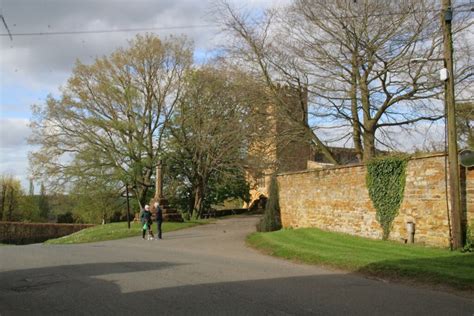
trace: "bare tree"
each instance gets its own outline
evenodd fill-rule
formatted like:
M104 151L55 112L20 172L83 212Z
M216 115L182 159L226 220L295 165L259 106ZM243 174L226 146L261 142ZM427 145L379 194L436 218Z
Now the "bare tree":
M474 149L474 102L467 102L463 103L457 104L457 111L456 116L457 120L458 136L460 144L470 149Z
M220 5L221 16L226 29L231 31L237 39L231 50L253 69L257 69L271 88L277 81L306 88L309 94L309 120L313 130L317 130L319 125L328 125L331 130L340 129L345 132L334 140L351 138L359 160L368 160L375 155L377 142L389 147L396 139L388 134L392 127L416 126L417 122L438 120L443 117L443 107L436 99L442 91L442 84L436 76L440 65L435 63L414 64L409 61L415 58L439 58L442 40L440 31L439 14L434 1L399 0L395 1L370 0L358 1L337 0L333 1L317 0L298 0L280 10L267 12L264 18L253 19L251 13L241 13L225 2ZM458 83L472 75L472 66L465 62L458 67L456 76ZM472 24L459 15L456 32L460 34ZM323 148L321 139L313 137L314 141Z
M288 127L287 132L293 129L294 133L289 133L284 137L280 137L281 141L291 142L294 137L301 137L311 139L318 147L330 162L337 163L335 158L323 142L309 125L307 119L302 119L298 116L293 115L294 107L289 106L288 102L294 103L295 98L300 105L300 111L306 111L307 103L307 76L301 72L298 64L280 47L274 45L273 40L275 39L273 25L276 15L276 11L268 11L262 20L253 18L250 12L240 11L225 1L221 1L216 5L215 16L223 26L224 31L232 35L234 41L227 44L226 49L239 65L249 71L267 87L266 93L276 110L271 114L280 121L284 121ZM290 87L292 91L296 91L291 100L281 93L282 87Z

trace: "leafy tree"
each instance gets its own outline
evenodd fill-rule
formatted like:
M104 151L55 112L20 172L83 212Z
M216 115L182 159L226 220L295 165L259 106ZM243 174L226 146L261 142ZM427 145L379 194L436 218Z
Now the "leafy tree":
M45 220L40 216L38 205L39 206L38 200L39 196L35 195L24 195L20 197L19 208L18 220L22 221L35 222L41 222Z
M40 218L47 220L49 215L50 209L48 198L45 187L43 183L41 183L40 192L40 194L38 200L38 204L39 214Z
M40 149L32 154L30 160L36 176L48 181L48 186L62 192L78 183L101 181L106 180L118 186L128 183L132 186L139 200L144 204L148 191L153 185L151 179L162 149L162 137L169 118L181 93L182 76L191 63L192 57L191 45L186 39L174 37L166 40L161 40L153 35L137 36L126 49L118 49L107 57L97 58L92 65L86 65L78 61L74 67L72 75L63 89L60 98L48 97L46 105L34 107L33 134L30 140L32 144L39 145Z
M72 213L70 212L64 212L66 213L58 214L57 217L57 223L74 223L74 217Z
M86 183L76 186L70 195L70 199L73 205L71 212L75 221L79 221L89 223L104 223L109 221L116 211L122 213L125 209L125 199L120 197L120 191L111 183L110 183L105 180L100 182Z
M232 187L237 183L242 183L242 177L245 163L245 150L253 129L249 112L252 105L251 100L252 93L255 89L248 77L241 73L214 67L206 66L192 71L187 74L182 96L179 100L170 131L170 137L167 147L168 155L167 159L171 173L177 175L176 179L182 186L175 187L187 200L193 217L200 217L204 209L212 203L226 196L238 194ZM219 188L227 193L219 196Z
M241 169L236 169L220 173L215 173L209 178L207 193L204 199L203 208L205 210L209 209L214 205L218 205L226 201L234 199L238 199L245 201L249 201L249 186ZM184 173L186 170L179 169L175 165L167 168L166 179L165 196L169 196L170 203L178 208L183 213L191 218L194 205L194 201L192 193L192 186ZM170 160L170 162L177 163L177 160ZM228 172L231 176L225 176Z
M29 196L33 196L34 194L34 183L32 178L30 178L29 181Z
M19 210L20 200L23 194L21 187L20 181L16 179L11 176L5 175L1 175L0 180L0 220L9 221L18 220L19 216Z
M221 178L219 174L214 175L209 182L209 194L206 196L204 204L205 204L205 208L209 208L213 205L218 205L226 201L237 198L243 201L248 202L250 197L249 196L249 186L245 178L245 176L240 169L235 169L234 173L231 170L226 173L231 175L228 179L224 178Z

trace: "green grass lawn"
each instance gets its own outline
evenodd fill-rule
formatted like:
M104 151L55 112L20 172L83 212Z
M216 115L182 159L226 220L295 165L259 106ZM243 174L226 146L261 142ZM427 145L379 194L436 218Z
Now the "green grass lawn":
M390 279L401 279L419 281L426 283L447 285L461 290L474 290L474 253L453 252L443 249L425 247L417 245L407 245L389 241L374 240L343 234L324 231L312 228L284 230L268 233L254 233L247 237L248 244L269 254L280 257L312 264L318 264Z
M129 230L126 222L119 222L117 223L112 223L103 225L99 225L79 231L70 235L55 239L51 239L45 242L47 244L67 244L84 243L101 241L119 239L123 238L141 236L142 232L142 224L138 223L131 223L131 227ZM187 221L183 223L171 222L164 222L162 226L163 234L168 232L191 227L193 226L210 223L212 221L206 220L199 220L197 221ZM156 234L156 224L153 224L153 230Z

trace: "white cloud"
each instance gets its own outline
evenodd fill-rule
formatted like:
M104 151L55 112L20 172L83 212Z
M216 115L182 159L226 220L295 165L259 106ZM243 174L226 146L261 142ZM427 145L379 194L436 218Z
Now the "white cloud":
M22 182L23 187L26 187L28 182L28 153L31 149L26 140L31 133L27 123L29 123L27 119L10 119L0 118L0 174L6 174L11 175L18 179Z
M31 132L29 126L28 127L29 121L26 119L18 119L0 118L0 148L7 150L12 149L27 145L27 138Z

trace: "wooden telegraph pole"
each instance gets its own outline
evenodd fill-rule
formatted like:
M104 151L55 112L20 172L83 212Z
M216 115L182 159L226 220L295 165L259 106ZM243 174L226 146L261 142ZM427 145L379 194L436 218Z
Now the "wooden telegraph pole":
M448 72L448 77L445 83L445 103L447 119L448 139L449 180L451 212L452 245L453 249L458 249L462 247L461 214L460 183L456 127L455 110L454 82L453 59L453 52L451 26L452 16L451 0L442 0L442 7L441 18L443 29L444 57L445 67Z
M155 194L154 199L159 202L160 200L164 198L163 193L163 178L162 165L162 161L161 159L156 167L156 171L155 188Z
M130 196L129 195L129 188L127 183L126 185L126 193L127 209L127 219L128 229L132 228L131 227L130 222L130 205L129 200Z

